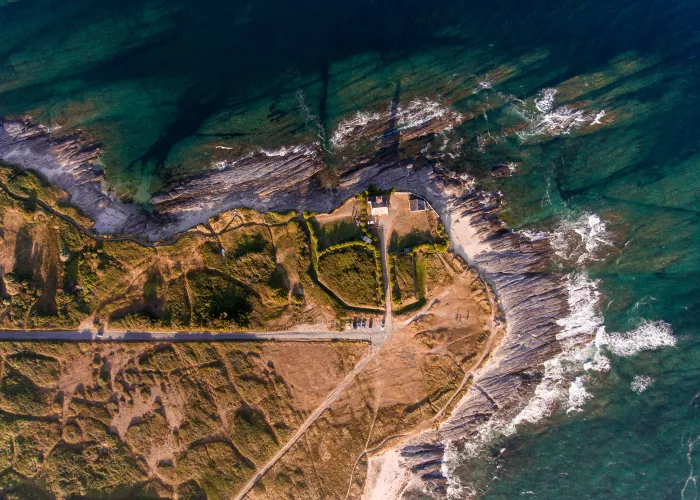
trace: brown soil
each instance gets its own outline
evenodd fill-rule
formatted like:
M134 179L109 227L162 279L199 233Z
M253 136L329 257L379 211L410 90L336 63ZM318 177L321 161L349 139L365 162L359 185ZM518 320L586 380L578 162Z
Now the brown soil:
M390 237L390 246L394 247L399 243L407 240L408 235L419 235L423 237L428 242L434 239L438 220L437 214L431 210L412 212L409 209L409 195L405 193L396 193L391 196L390 203L391 207L389 216L385 216L389 221L389 225L392 229L392 233ZM402 249L399 244L399 251Z
M355 216L359 216L361 209L359 202L354 198L350 198L341 206L329 214L318 214L313 218L321 225L343 219L351 219Z
M396 332L340 396L292 449L268 473L250 494L255 498L332 498L359 497L367 470L364 453L377 447L425 426L430 427L432 418L449 403L450 399L459 388L465 373L470 370L489 336L490 307L480 303L485 294L475 272L455 274L454 284L440 291L439 299L419 315L396 322Z

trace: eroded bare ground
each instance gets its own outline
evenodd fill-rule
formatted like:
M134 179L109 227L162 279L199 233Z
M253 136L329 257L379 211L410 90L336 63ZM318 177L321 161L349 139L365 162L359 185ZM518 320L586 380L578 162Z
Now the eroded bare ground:
M338 342L303 344L268 343L106 344L0 343L1 366L0 397L0 495L21 498L88 496L178 498L230 498L284 444L306 418L369 350L366 344Z
M410 434L434 425L449 414L453 397L465 380L465 375L484 359L486 349L491 347L492 309L486 292L475 271L462 269L449 256L444 262L443 288L434 287L432 298L423 309L395 320L396 332L304 435L269 471L250 493L251 498L266 499L291 498L358 498L361 494L367 473L366 454L379 452L387 444L393 444Z

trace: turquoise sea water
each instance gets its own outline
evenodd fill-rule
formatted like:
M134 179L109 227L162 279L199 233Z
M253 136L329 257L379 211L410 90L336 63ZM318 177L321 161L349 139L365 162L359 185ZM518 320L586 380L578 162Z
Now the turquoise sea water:
M610 371L590 374L583 385L591 396L577 412L559 411L509 438L499 438L457 469L463 483L489 498L698 498L695 476L700 468L700 346L698 332L700 297L700 4L685 1L445 2L435 1L298 2L132 1L95 4L87 1L0 0L0 116L30 115L63 134L79 128L104 144L107 178L127 197L146 204L152 193L186 175L208 170L213 162L249 151L320 140L331 163L344 161L329 140L336 125L356 111L386 110L400 85L402 103L421 98L441 102L469 118L460 126L432 142L453 154L440 160L453 169L475 175L482 186L502 192L508 204L503 215L511 227L534 231L561 230L562 224L596 214L605 225L595 249L581 262L562 260L562 270L583 273L596 282L605 330L612 335L636 330L642 320L667 322L678 343L626 356L610 354ZM495 179L489 175L494 164L516 162L520 176ZM654 381L639 395L630 388L635 376L650 377ZM579 126L567 120L578 109L587 124ZM551 108L541 101L556 87ZM599 115L602 126L590 126Z

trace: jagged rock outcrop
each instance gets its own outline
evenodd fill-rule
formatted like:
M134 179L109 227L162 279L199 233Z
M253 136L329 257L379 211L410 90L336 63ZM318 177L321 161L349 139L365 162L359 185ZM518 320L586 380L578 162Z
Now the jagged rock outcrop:
M148 223L147 214L137 208L114 199L107 194L103 185L103 169L93 162L102 152L98 145L84 142L74 136L54 137L44 128L27 121L0 121L0 161L38 172L70 195L72 203L94 221L94 230L101 233L134 232Z

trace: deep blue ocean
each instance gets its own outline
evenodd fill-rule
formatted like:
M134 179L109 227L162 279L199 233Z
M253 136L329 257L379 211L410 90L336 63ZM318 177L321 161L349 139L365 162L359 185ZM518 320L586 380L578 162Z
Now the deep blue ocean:
M399 83L404 101L427 100L444 103L469 118L442 138L451 153L442 160L448 167L475 176L480 186L501 191L508 204L502 215L512 229L534 232L570 233L579 244L562 250L561 269L587 281L596 293L597 309L581 312L606 331L607 344L599 347L609 362L608 370L581 372L579 404L561 405L536 423L524 423L513 436L497 438L454 470L461 483L485 498L623 498L627 499L698 498L700 463L700 103L700 3L686 1L459 1L373 0L349 2L257 0L252 2L199 0L93 2L85 0L0 0L0 116L29 116L58 132L81 129L103 144L106 176L123 198L146 205L152 194L186 176L205 171L223 155L242 155L254 148L271 148L317 140L327 149L329 163L342 162L331 141L333 130L353 113L387 108ZM500 178L489 176L493 166L502 163L517 165L518 175Z

